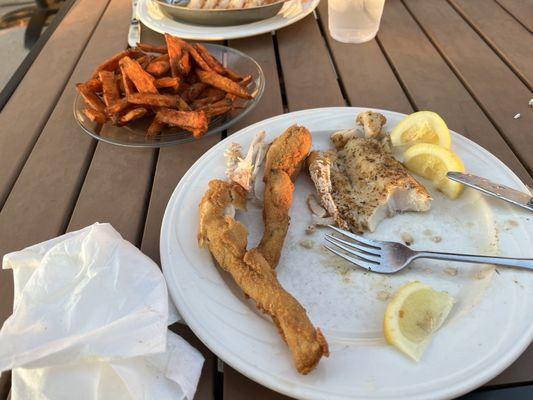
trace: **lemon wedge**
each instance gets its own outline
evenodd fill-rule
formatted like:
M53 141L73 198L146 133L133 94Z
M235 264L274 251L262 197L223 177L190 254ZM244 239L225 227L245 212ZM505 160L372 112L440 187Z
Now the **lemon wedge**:
M407 149L404 153L404 163L407 168L414 173L432 181L436 188L445 194L448 198L455 199L460 195L464 187L463 185L457 182L451 180L445 175L450 171L465 172L465 168L461 159L452 151L433 144L423 143L419 143Z
M428 143L437 145L449 149L451 145L451 137L450 132L445 122L437 113L429 111L421 111L408 115L392 130L391 135L392 146L409 146L418 143Z
M441 326L447 317L455 302L453 298L445 292L438 292L429 286L418 281L414 281L400 288L388 305L384 317L384 332L386 341L416 361L420 360L433 335Z

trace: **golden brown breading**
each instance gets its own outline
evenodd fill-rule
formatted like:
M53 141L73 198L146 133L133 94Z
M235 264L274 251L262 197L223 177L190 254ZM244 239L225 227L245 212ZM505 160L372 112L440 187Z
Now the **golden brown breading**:
M266 156L265 163L264 181L267 182L269 174L271 170L278 170L283 171L288 174L293 182L294 182L312 146L312 140L311 135L307 129L302 126L294 125L290 127L281 135L272 142Z
M292 205L294 186L289 176L282 171L274 170L269 173L269 179L265 185L263 214L264 226L264 232L260 243L258 249L270 265L274 268L278 265L282 249L289 225L290 221L289 212Z
M312 142L311 135L305 127L294 125L273 141L266 155L264 176L265 188L263 215L265 230L258 249L273 268L277 267L290 222L289 211L292 205L292 195L294 188L293 184L311 148Z
M247 296L254 300L258 308L270 316L290 349L297 370L302 374L306 374L313 370L323 355L328 355L328 346L321 332L312 325L305 310L294 297L284 290L278 281L274 271L258 250L247 251L247 231L244 225L224 213L232 206L245 209L246 193L238 184L212 179L200 205L200 229L197 241L202 248L207 246L222 269L228 272Z

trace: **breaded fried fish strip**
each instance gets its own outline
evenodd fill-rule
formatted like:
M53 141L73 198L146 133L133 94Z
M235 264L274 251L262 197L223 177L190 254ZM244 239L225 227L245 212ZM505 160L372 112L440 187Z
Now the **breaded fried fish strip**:
M278 264L290 221L289 212L292 205L292 196L294 189L293 183L297 177L311 148L312 142L311 135L305 127L294 125L287 129L284 133L274 140L266 154L264 178L265 186L263 217L265 227L263 236L258 249L270 265L275 268Z
M275 273L259 251L255 250L247 251L247 231L243 224L226 215L226 211L233 207L245 209L246 193L238 184L212 179L200 205L200 228L198 240L200 246L208 248L222 269L228 272L247 296L254 300L258 308L271 317L290 350L297 370L302 374L306 374L313 370L323 355L328 356L328 346L320 330L312 325L305 310L296 299L283 289L276 277Z

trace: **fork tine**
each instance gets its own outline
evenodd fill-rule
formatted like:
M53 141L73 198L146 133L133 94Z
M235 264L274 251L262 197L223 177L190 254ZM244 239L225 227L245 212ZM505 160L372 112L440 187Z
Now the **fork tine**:
M342 249L348 253L356 256L366 261L379 264L380 260L379 256L377 257L369 254L365 254L364 252L358 250L358 248L353 248L351 243L342 240L330 235L326 235L325 239L330 243ZM342 245L343 242L346 246Z
M361 260L353 258L326 245L324 245L324 247L336 255L342 258L358 267L362 268L369 271L372 271L372 266Z
M325 237L327 237L331 238L336 241L344 244L350 247L361 251L368 254L363 254L366 256L372 256L370 255L380 256L381 254L381 250L361 243L349 241L346 241L338 237L334 236L330 234L326 234Z
M378 241L371 240L363 237L341 229L331 225L329 225L330 228L343 235L360 242L373 247L380 249L380 245Z

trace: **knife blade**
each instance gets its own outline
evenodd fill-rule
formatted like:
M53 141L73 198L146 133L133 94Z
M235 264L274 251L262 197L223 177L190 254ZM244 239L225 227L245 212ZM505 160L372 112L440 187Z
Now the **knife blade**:
M448 172L447 177L452 180L456 181L480 191L484 193L522 207L530 211L533 211L533 197L529 194L516 190L501 184L495 183L487 179L471 174L467 174L459 172Z
M137 6L138 0L132 0L132 13L128 35L128 45L135 48L140 41L141 37L141 29L140 22L137 17Z

